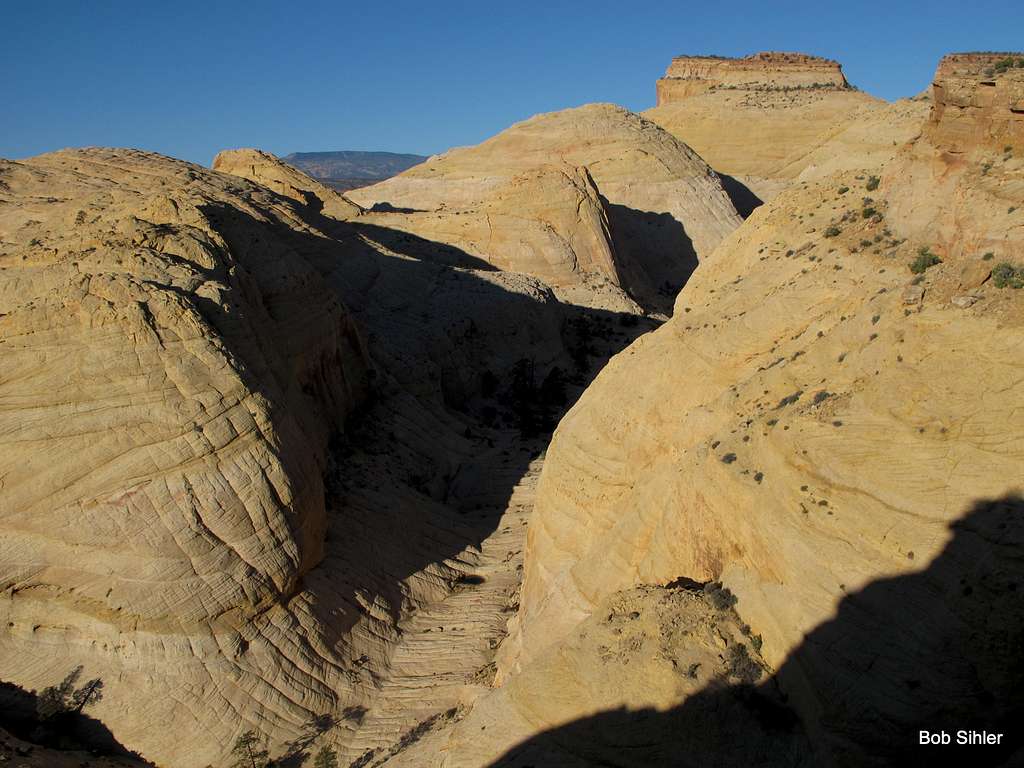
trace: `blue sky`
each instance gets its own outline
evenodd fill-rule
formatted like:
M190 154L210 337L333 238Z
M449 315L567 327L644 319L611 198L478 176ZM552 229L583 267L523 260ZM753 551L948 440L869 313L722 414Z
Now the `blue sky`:
M840 59L851 83L889 99L918 93L928 85L940 55L951 50L1019 50L1024 42L1024 5L1018 0L932 0L928 2L686 2L535 2L310 2L63 2L7 0L0 8L4 37L0 50L0 157L17 158L68 146L99 145L140 147L207 164L220 148L257 146L276 153L349 149L429 153L476 142L529 115L596 101L616 102L637 111L653 105L654 83L673 55L684 53L743 55L761 50L802 51Z

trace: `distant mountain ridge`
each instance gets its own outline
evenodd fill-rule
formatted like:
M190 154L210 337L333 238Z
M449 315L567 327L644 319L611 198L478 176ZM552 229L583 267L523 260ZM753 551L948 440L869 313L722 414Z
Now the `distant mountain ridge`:
M334 151L332 152L298 152L287 155L282 159L292 166L337 189L344 190L368 185L389 178L425 161L427 156L401 153L364 151Z

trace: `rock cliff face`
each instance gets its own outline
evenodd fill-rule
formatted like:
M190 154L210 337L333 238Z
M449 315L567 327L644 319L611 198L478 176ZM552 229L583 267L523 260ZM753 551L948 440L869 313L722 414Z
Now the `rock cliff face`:
M211 739L228 738L234 723L212 724L230 712L272 710L298 718L298 700L332 698L328 653L298 627L291 606L305 577L324 556L326 443L365 394L368 364L362 340L344 306L309 262L295 251L290 233L306 229L294 206L258 186L141 151L95 149L63 152L0 166L0 347L4 361L0 387L0 491L2 495L0 678L31 689L53 684L79 663L106 683L108 695L97 711L120 738L164 762L181 749L180 732L211 728ZM198 754L207 760L220 752L219 745L199 742ZM301 653L281 654L279 646L305 647Z
M999 280L977 244L999 242L1004 257L1017 258L1020 228L1001 218L1024 203L1017 161L992 159L986 137L961 147L981 159L968 165L931 145L928 135L947 135L949 79L940 67L930 128L891 162L905 170L881 175L848 172L796 184L759 209L703 263L677 298L673 319L614 358L557 428L542 475L529 532L521 606L499 658L499 690L480 701L447 740L447 765L622 764L882 765L912 762L916 731L928 723L985 722L1007 729L1021 708L1018 636L1024 631L1024 614L1012 587L1024 576L1017 550L1024 534L1024 501L1019 496L1022 372L1024 293ZM718 614L676 614L675 602L704 585ZM987 100L977 117L988 127L1011 110ZM634 591L654 589L658 627ZM990 129L957 123L954 135L987 137ZM704 620L721 625L718 639L703 635ZM1004 760L1023 744L1014 741L991 760ZM690 692L694 676L705 681L699 694ZM686 641L665 641L682 626ZM962 96L975 104L987 90ZM950 185L934 183L955 170ZM696 747L684 734L702 734Z
M692 270L741 220L717 177L691 149L649 121L618 107L598 104L534 117L515 125L476 147L454 149L383 183L350 193L363 207L425 214L374 221L452 243L473 255L501 266L544 276L561 286L582 283L595 275L625 289L637 302L662 308ZM577 198L581 206L578 220L571 204ZM541 257L537 249L551 250Z
M956 54L945 57L936 70L933 87L934 106L920 137L904 146L882 176L882 190L889 196L892 216L897 217L906 231L930 245L942 256L976 258L990 252L996 261L1016 259L1024 242L1024 215L1020 204L1024 185L1024 54ZM965 289L970 287L971 278L965 276ZM935 197L943 201L943 205L935 205Z
M1024 140L1024 54L994 53L990 54L951 54L942 59L936 72L933 86L935 107L926 127L927 138L939 149L953 154L982 149L1002 151L1007 146L1019 149Z
M838 62L824 58L797 53L773 52L762 52L742 58L730 58L707 56L680 56L673 59L664 76L656 83L657 107L720 88L731 89L739 88L757 90L814 88L833 89L847 89L849 85Z
M697 151L718 172L752 191L760 200L768 200L798 178L816 178L838 170L877 167L892 157L898 147L918 132L930 105L924 100L906 100L891 105L849 87L838 62L797 54L765 54L739 59L678 57L657 85L658 105L644 114Z

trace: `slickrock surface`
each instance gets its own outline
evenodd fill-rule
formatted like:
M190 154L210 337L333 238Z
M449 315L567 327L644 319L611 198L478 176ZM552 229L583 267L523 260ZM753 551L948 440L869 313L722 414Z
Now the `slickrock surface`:
M401 216L393 213L372 219L379 224L409 230L423 237L450 242L470 254L502 267L540 275L562 286L599 279L624 288L632 298L646 305L666 305L690 272L740 221L717 176L691 149L649 121L614 105L597 104L537 116L515 125L477 146L451 150L380 184L351 192L352 199L366 208L424 213Z
M795 54L761 54L741 59L678 57L657 85L658 105L643 114L693 148L718 172L734 178L762 200L770 199L797 178L817 178L833 171L877 167L918 131L930 105L921 100L906 100L890 104L849 87L837 62Z
M91 148L0 164L0 403L0 679L35 691L58 682L75 666L104 682L104 698L89 710L120 744L161 765L189 767L222 762L240 733L255 728L275 756L296 761L328 742L350 757L397 752L420 717L435 721L481 684L506 623L526 508L542 443L522 442L520 430L543 436L593 366L653 324L644 318L563 306L537 277L499 270L450 246L329 211L323 198L293 197L241 178L143 152ZM236 167L260 180L280 178L281 165L269 155ZM447 670L429 684L417 671L424 659ZM292 189L313 190L297 171ZM435 619L456 635L429 632Z
M254 149L223 150L214 158L212 169L247 178L271 190L337 219L347 219L357 216L361 211L360 207L335 190L313 179L301 171L288 165L269 153Z
M445 211L415 212L407 214L368 214L368 221L426 235L479 257L505 271L519 271L534 275L556 287L578 283L588 275L598 276L619 283L619 270L609 229L608 216L597 189L586 168L542 166L513 177L494 190L477 209L461 211L454 215Z
M286 607L323 553L326 442L364 395L367 363L362 340L335 293L280 233L305 229L292 204L244 181L147 153L98 149L62 152L0 166L0 487L2 501L0 677L30 689L52 684L78 664L106 682L108 693L96 712L121 740L166 762L182 748L180 733L202 731L225 741L239 723L232 713L263 708L285 718L302 709L301 698L333 699L331 680L319 667L326 662ZM195 759L211 759L221 748L200 741ZM292 660L279 651L282 645L293 645Z
M910 764L918 727L985 727L1010 733L1022 707L1019 645L1024 613L1014 591L1024 577L1018 550L1024 540L1024 500L1019 498L1024 428L1024 291L998 286L993 259L967 247L942 249L942 261L916 275L909 268L925 248L970 237L1010 245L1001 256L1020 264L1016 226L1003 231L1004 204L1024 206L1013 159L1000 168L964 170L950 188L904 174L878 187L869 176L846 172L818 182L800 182L758 210L704 262L679 296L672 321L613 359L560 424L548 452L530 525L520 610L498 657L498 684L447 737L445 765L473 765L503 754L497 765L678 765L695 747L673 735L700 729L733 706L762 715L738 722L734 736L711 734L699 765ZM733 607L759 648L765 672L753 689L725 679L694 696L688 681L654 684L665 658L650 652L630 661L627 674L635 683L607 683L592 671L617 644L588 645L594 626L618 615L607 607L643 585L669 585L679 579L722 583L737 599ZM919 240L920 219L906 213L905 196L941 211L963 199L980 222L963 224ZM976 120L1016 126L1011 106L986 103ZM698 632L670 647L671 654L702 653L710 645ZM944 134L941 67L930 134ZM990 765L1008 758L1006 746L985 756ZM995 135L1019 154L1017 133ZM932 158L926 157L956 169L963 157ZM785 697L781 718L765 717ZM617 710L632 699L644 711ZM904 151L922 153L924 138ZM813 750L791 748L807 737ZM984 142L968 150L985 158ZM956 135L987 133L980 125Z

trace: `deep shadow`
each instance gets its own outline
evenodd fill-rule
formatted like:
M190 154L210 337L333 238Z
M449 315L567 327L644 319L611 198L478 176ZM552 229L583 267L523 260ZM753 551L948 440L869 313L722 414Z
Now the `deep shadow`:
M675 297L688 280L698 265L698 258L691 239L682 224L670 214L643 211L612 203L602 196L601 200L607 212L611 237L617 258L616 262L620 284L640 306L670 315Z
M757 686L711 685L670 712L612 710L542 733L507 752L491 768L546 768L590 765L629 768L701 766L1015 766L1024 763L1024 611L1024 498L1015 495L979 502L950 527L954 537L923 572L876 581L840 601L836 617L813 630L770 679ZM959 730L1002 732L1001 745L956 745ZM919 730L950 732L950 746L920 746Z
M347 656L350 630L364 620L377 632L398 639L394 626L410 608L410 582L426 571L428 580L462 590L476 588L480 580L448 566L493 533L515 488L533 459L545 448L557 421L611 356L660 323L643 316L559 304L548 292L508 290L492 265L448 245L359 220L342 222L296 206L315 232L257 219L233 206L204 206L238 262L238 272L247 271L269 315L283 323L300 322L305 310L282 286L283 277L271 267L248 267L245 254L266 246L306 263L352 314L375 365L365 401L342 425L318 418L332 430L325 480L327 528L322 557L279 602L285 606L300 591L308 599L302 624L315 628L316 646L334 649L351 679L375 679L374 659ZM512 385L516 369L527 360L535 378L527 392L537 396L537 420L529 435L522 435ZM214 326L239 339L246 320L238 308L226 315L212 301L202 306ZM298 389L319 403L324 382L280 382L280 390ZM262 352L241 338L238 357L260 371ZM300 735L288 752L293 763L308 753L309 742ZM266 378L241 372L249 386L266 391ZM565 383L552 382L551 371L559 365L566 370ZM285 357L293 354L283 340Z
M62 751L87 751L95 755L114 757L132 761L139 766L151 766L136 753L129 750L119 743L110 731L101 721L81 712L64 712L45 718L39 716L39 697L35 691L28 691L14 684L0 681L0 726L21 740L39 746Z
M745 219L758 207L762 205L763 201L748 187L735 177L719 172L718 175L721 181L723 188L741 217Z
M383 201L374 203L369 210L376 213L397 213L408 214L421 212L425 212L425 209L418 209L406 207L397 207L389 202Z

